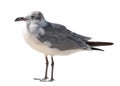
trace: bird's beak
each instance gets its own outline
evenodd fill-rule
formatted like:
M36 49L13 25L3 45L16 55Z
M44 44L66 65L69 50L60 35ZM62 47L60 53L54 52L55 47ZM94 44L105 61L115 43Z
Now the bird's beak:
M15 22L20 21L24 21L29 20L27 18L23 17L19 17L15 19Z

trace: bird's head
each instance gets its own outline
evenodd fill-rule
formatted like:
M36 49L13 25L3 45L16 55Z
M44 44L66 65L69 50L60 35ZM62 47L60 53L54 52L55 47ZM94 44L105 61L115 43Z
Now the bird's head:
M31 13L25 17L19 17L15 19L15 22L19 21L23 21L30 22L30 21L39 22L44 19L44 18L43 14L39 11L35 11Z
M25 17L19 17L15 19L15 22L20 21L25 21L28 27L29 26L32 24L36 24L40 26L38 27L44 27L48 25L46 24L48 24L43 15L40 11L35 11L33 12L32 12Z

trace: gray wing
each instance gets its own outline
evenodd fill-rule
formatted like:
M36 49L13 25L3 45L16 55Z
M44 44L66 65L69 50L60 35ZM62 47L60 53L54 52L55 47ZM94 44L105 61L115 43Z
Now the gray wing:
M72 32L69 30L65 28L67 27L57 24L51 24L46 27L44 27L45 33L45 35L40 35L40 33L38 39L42 42L49 41L52 45L49 47L53 48L59 48L57 49L62 50L77 49L81 49L79 48L84 49L88 49L89 47L90 46L86 44L86 41L90 39L89 37L85 37Z
M89 37L83 36L73 32L67 29L66 28L65 26L58 24L52 24L52 27L56 29L57 31L61 32L62 35L63 33L67 35L71 35L76 38L82 40L86 41L92 39Z

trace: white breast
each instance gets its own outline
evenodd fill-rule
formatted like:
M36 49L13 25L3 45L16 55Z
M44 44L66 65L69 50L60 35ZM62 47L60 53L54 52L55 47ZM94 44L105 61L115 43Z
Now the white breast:
M23 35L25 40L31 48L35 49L36 51L44 53L46 55L68 55L76 52L81 50L82 49L70 50L60 51L60 50L56 48L52 48L48 47L51 46L51 43L47 41L45 42L40 42L36 37L31 35L27 30L24 30L24 31Z
M45 31L43 30L43 28L40 28L38 27L38 24L34 24L34 23L32 23L29 25L29 29L28 29L31 34L37 34L37 33L40 33L40 35L44 35L45 34ZM39 28L39 29L38 29Z
M29 26L29 30L32 34L35 30L36 28L37 30L38 25L36 24L30 24Z

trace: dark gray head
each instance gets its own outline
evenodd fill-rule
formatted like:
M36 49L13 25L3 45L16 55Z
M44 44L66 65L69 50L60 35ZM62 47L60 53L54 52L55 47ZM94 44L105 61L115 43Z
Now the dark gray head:
M40 21L40 20L44 19L44 18L43 14L39 11L35 11L31 13L27 16L25 17L29 20L36 20Z
M25 17L19 17L14 20L17 21L26 21L27 25L34 24L39 24L41 27L46 25L47 22L46 21L43 15L40 11L36 11L32 12Z
M33 12L32 12L25 17L19 17L14 20L17 21L23 21L34 20L38 20L39 21L44 18L43 14L39 11L35 11Z

